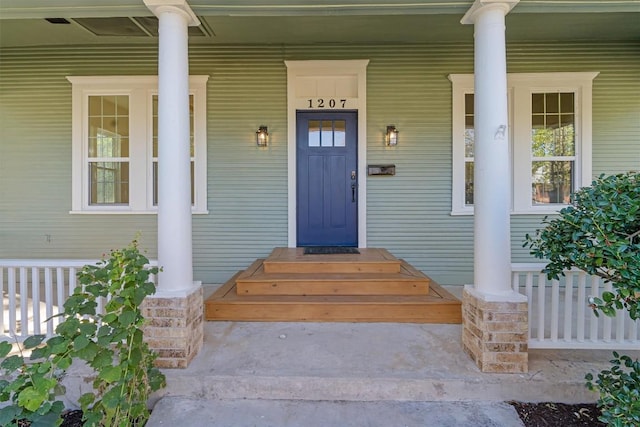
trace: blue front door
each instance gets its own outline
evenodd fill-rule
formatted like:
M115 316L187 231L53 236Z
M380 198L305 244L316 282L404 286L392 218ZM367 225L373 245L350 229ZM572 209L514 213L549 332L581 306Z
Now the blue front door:
M357 198L357 112L297 112L297 246L358 246L357 217Z

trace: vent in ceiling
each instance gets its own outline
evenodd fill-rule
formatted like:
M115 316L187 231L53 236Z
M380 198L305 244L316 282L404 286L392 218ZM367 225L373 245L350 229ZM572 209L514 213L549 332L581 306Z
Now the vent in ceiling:
M73 21L92 33L97 36L114 36L137 37L158 37L158 19L155 17L110 17L108 18L74 18ZM188 27L188 32L190 37L209 36L202 25L196 27Z
M64 18L45 18L46 21L53 24L70 24L70 21Z

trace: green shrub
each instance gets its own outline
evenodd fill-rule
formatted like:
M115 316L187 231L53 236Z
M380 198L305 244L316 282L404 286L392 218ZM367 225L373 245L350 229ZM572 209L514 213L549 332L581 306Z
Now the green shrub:
M79 400L86 426L109 426L128 427L134 421L143 426L150 415L146 405L151 392L158 390L165 385L165 377L153 364L156 356L143 340L142 327L144 320L139 307L145 297L156 292L149 275L158 273L158 268L147 268L149 261L139 251L135 241L125 249L111 251L110 257L94 266L86 266L78 273L79 285L64 304L63 321L55 328L56 335L45 341L44 335L32 336L24 341L23 348L32 350L30 361L25 360L24 354L7 356L13 346L5 341L0 343L0 357L6 357L0 365L9 379L0 381L0 402L12 402L0 411L0 425L16 425L19 419L31 420L33 427L59 425L63 404L55 399L65 392L59 382L75 360L82 360L96 372L92 392L82 395ZM99 297L107 300L103 313L96 313Z
M599 406L602 410L602 416L598 418L610 426L619 427L631 427L640 426L640 362L625 355L621 356L615 351L611 369L600 372L594 385L592 373L586 374L587 384L590 390L596 390L600 392Z
M558 279L564 270L576 267L592 275L599 276L612 283L613 292L603 292L602 297L592 296L588 302L596 315L601 312L608 316L615 316L617 310L625 310L634 321L640 318L640 174L632 172L605 177L601 176L589 186L580 190L573 196L573 205L561 210L558 217L543 219L545 228L536 232L535 236L527 235L524 246L530 248L533 256L549 260L543 272L551 279ZM611 369L602 371L594 385L592 373L586 376L588 388L600 391L599 406L603 412L600 420L611 426L640 426L640 366L638 361L615 353Z

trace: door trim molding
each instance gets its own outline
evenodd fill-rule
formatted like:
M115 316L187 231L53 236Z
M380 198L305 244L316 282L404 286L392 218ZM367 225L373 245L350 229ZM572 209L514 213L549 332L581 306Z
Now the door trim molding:
M358 247L367 248L367 219L366 162L367 157L366 118L366 70L369 60L324 60L292 61L286 60L287 70L288 150L288 245L291 249L297 245L297 211L296 196L297 192L296 169L296 137L297 123L296 114L297 110L316 111L326 110L309 108L308 99L313 98L349 99L345 109L357 112L358 120L357 136L358 198ZM342 84L349 79L352 84Z

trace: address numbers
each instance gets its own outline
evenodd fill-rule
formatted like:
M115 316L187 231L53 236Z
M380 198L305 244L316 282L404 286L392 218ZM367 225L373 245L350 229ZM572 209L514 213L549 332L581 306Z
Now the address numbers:
M345 108L346 106L347 99L332 99L317 98L315 99L308 99L308 108L318 108L316 109L329 108L333 109L336 108Z

